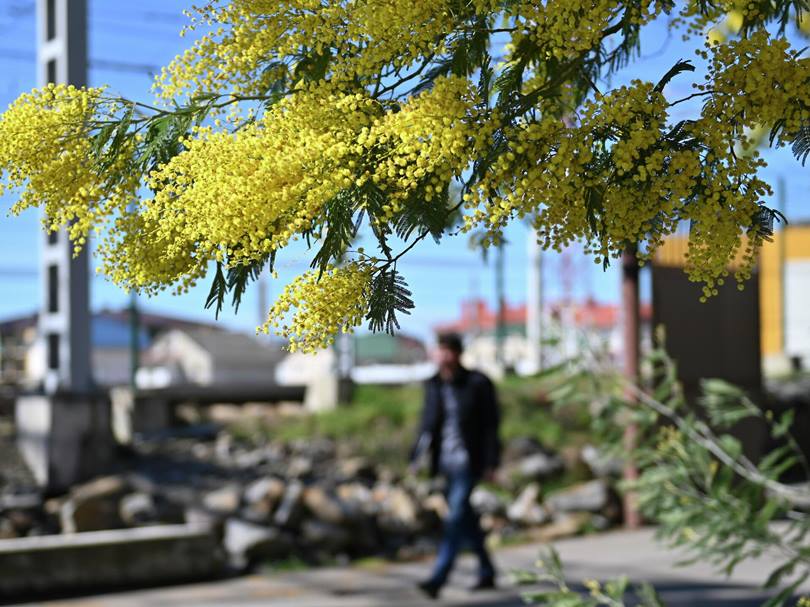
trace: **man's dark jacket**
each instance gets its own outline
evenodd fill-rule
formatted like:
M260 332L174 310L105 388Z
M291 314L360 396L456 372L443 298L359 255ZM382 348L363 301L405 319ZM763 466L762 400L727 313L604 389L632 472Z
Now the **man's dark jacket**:
M460 368L455 375L452 384L459 407L459 420L461 436L469 458L470 473L479 478L486 470L494 470L500 464L500 452L499 427L500 415L494 385L483 373ZM425 400L419 434L412 453L412 459L419 457L424 449L429 449L430 472L434 476L439 470L443 422L445 409L442 388L442 380L438 374L427 381L425 385Z

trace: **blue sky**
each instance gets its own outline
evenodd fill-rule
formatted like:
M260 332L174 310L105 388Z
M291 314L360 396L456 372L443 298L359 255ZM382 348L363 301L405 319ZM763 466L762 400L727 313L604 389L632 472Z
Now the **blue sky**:
M149 102L151 78L145 70L122 70L119 63L158 67L165 65L189 43L177 35L185 20L180 13L190 2L167 0L143 0L127 3L110 0L90 0L90 84L107 84L114 91L131 98ZM431 325L457 317L460 301L474 295L495 303L495 280L492 264L483 263L480 254L470 250L465 237L446 238L440 246L428 241L419 244L399 267L413 290L417 307L412 316L404 318L402 330L423 336L429 336ZM4 216L13 201L8 195L0 200L0 319L35 311L39 302L37 214L31 211L18 218ZM34 64L35 40L33 0L1 0L0 5L0 107L4 107L21 92L35 87ZM591 295L602 301L615 302L619 295L617 267L602 270L574 249L562 255L546 254L544 288L550 300L567 293L576 298ZM614 78L611 83L599 83L602 90L638 78L656 81L678 59L694 59L692 42L685 44L678 34L670 34L663 19L644 30L641 58ZM780 175L786 180L787 215L792 221L809 217L805 196L810 185L810 167L802 168L786 150L765 153L770 165L764 173L775 184ZM525 301L527 229L517 222L507 232L505 291L510 302ZM204 282L184 297L160 296L140 302L145 309L212 321L213 313L202 308L209 286ZM269 280L268 295L271 300L293 276L307 268L307 252L300 246L280 256L278 281ZM258 293L255 287L246 296L238 317L227 311L220 321L239 330L251 331L259 321ZM94 308L125 306L129 298L113 285L97 277L92 282L92 300ZM667 88L671 100L691 93L690 85L705 74L699 63L696 74L682 76ZM694 115L695 105L681 104L677 111L684 116Z

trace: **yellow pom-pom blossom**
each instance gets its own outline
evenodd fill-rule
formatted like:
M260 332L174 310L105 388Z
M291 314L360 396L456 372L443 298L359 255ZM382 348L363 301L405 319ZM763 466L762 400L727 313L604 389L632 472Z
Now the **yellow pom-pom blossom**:
M382 66L393 65L402 68L436 50L438 42L453 31L455 3L448 0L416 0L412 2L393 0L370 0L343 2L312 0L233 0L227 3L210 2L189 12L193 22L186 31L202 29L206 32L182 55L164 69L155 84L161 97L171 99L184 92L217 92L225 90L245 94L253 94L266 90L266 83L287 68L283 65L287 57L298 55L305 49L313 49L319 54L329 54L335 48L332 79L347 82L358 76L376 75Z
M407 101L398 112L390 112L359 134L357 144L376 151L378 162L361 179L361 184L369 175L374 183L389 194L389 204L375 220L389 221L400 209L401 203L417 190L424 190L423 201L430 204L436 193L454 178L458 178L471 162L484 148L492 132L493 125L481 120L474 108L478 100L469 82L465 77L438 78L433 88Z
M289 350L294 351L312 352L332 344L338 332L350 332L364 320L369 308L370 287L375 267L365 262L351 262L341 267L328 266L323 272L311 271L300 276L287 286L272 308L267 321L260 329L266 333L273 330L289 341Z
M760 124L784 124L777 142L788 141L810 118L810 112L798 94L810 83L810 61L797 59L785 41L771 41L765 31L740 41L711 47L712 60L708 83L698 87L700 94L711 95L700 119L679 125L689 145L672 146L668 142L676 132L668 118L668 100L650 84L638 81L581 105L576 124L570 125L552 115L532 122L520 122L504 132L509 145L490 172L467 197L466 229L485 226L490 242L498 242L502 229L515 217L530 216L544 246L560 249L579 239L598 260L618 256L628 243L646 244L644 259L685 219L691 226L688 272L693 279L705 282L704 295L712 295L730 260L743 253L738 279L748 278L762 240L754 231L745 239L745 231L756 226L756 216L771 188L756 175L765 164L756 152L740 157L733 152L736 140L748 146L750 131ZM605 135L612 143L604 146Z
M757 175L765 164L752 148L753 129L760 125L778 125L777 145L789 143L810 119L803 97L810 80L810 67L784 41L771 39L763 27L777 20L767 2L683 3L680 18L696 36L731 15L742 39L708 46L709 78L696 92L706 103L700 116L673 125L669 101L654 84L638 81L602 95L594 83L631 56L639 27L674 7L668 0L549 0L545 2L482 0L211 0L190 12L196 42L158 77L156 88L165 101L188 95L187 104L165 110L107 98L101 90L52 85L19 98L0 119L0 167L6 188L22 194L14 210L43 205L49 227L67 225L78 247L89 231L110 225L99 247L102 270L123 286L153 293L169 288L182 292L202 277L212 260L227 268L259 266L296 238L339 234L342 242L331 241L319 263L342 259L357 226L370 223L387 255L389 233L439 234L439 218L453 206L447 192L463 181L467 229L484 228L485 244L500 241L504 227L515 218L530 218L544 246L558 249L580 240L600 263L636 243L645 258L684 220L692 224L688 271L713 295L730 259L742 256L741 278L749 273L762 237L762 203L771 190ZM313 349L340 328L354 326L367 310L373 263L354 263L294 281L273 312L277 320L301 304L290 325L275 325L297 348ZM139 185L148 185L153 193L132 205ZM505 54L499 64L487 50L504 44ZM112 140L99 136L123 125Z
M72 241L79 247L83 244L90 229L97 228L114 209L119 209L131 200L138 181L137 174L129 182L109 184L88 161L91 145L89 122L94 118L103 90L99 88L82 89L67 85L49 85L18 97L0 117L0 178L0 195L9 190L20 196L12 210L16 214L28 208L38 206L44 208L46 227L51 230L66 224ZM127 161L123 152L117 161L119 165Z
M324 204L339 192L355 184L353 167L360 153L355 144L358 132L370 125L373 115L379 112L379 105L362 93L337 93L327 84L315 84L276 104L260 119L232 133L205 127L185 142L186 149L150 175L148 182L157 195L143 203L143 219L156 227L155 237L167 243L170 256L176 247L186 249L195 242L198 255L221 261L227 259L234 263L255 261L284 246L296 235L311 227L313 219L321 213Z

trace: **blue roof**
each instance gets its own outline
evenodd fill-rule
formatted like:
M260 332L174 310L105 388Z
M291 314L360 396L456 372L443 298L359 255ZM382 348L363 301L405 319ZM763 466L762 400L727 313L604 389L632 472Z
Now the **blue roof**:
M92 318L91 327L91 336L92 346L98 348L126 348L130 346L131 332L130 326L128 322L96 315ZM140 328L138 334L139 348L143 349L149 346L150 342L150 338L148 333L144 328Z

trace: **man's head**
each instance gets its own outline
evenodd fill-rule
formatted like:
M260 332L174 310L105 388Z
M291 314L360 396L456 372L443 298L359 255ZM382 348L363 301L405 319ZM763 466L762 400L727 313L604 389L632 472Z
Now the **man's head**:
M457 333L445 333L438 336L437 364L442 375L452 375L460 366L460 360L463 349L462 339Z

